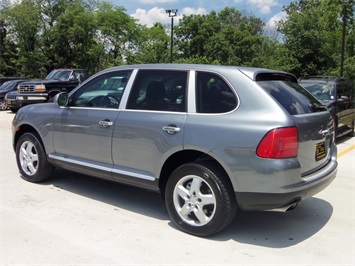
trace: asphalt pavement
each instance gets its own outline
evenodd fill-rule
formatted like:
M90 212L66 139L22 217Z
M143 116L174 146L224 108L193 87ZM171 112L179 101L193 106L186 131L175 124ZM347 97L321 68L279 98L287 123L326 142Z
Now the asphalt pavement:
M158 194L151 192L62 170L57 171L52 179L40 184L29 183L21 179L16 164L14 152L11 145L11 121L14 115L9 111L0 111L0 206L1 210L0 223L0 265L242 265L355 265L355 228L354 224L355 200L355 138L344 137L338 140L338 157L339 167L337 177L329 187L313 197L302 202L298 208L287 213L265 212L241 212L227 229L210 238L201 238L189 235L178 230L170 220L164 205Z

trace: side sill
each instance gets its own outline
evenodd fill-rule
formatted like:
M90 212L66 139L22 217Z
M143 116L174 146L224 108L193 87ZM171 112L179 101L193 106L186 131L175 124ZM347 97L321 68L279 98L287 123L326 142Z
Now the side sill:
M55 166L71 171L96 177L111 180L117 182L135 186L150 190L159 191L159 180L152 176L121 170L112 168L107 166L99 165L93 162L84 162L74 159L66 158L52 154L48 154L48 161Z

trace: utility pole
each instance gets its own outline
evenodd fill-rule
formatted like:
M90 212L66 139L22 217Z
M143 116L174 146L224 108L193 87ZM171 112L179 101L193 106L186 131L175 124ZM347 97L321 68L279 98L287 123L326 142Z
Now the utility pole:
M173 61L173 18L177 15L178 9L173 9L169 10L165 10L168 15L169 13L169 17L171 17L171 33L170 50L170 63L174 62Z
M341 54L340 71L340 77L343 77L344 62L345 46L345 42L346 28L347 10L347 2L344 0L343 4L342 25L342 37L341 50Z

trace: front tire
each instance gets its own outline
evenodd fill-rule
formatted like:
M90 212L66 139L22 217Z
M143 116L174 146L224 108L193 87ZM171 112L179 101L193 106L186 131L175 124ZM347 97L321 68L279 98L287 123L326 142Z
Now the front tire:
M215 163L211 162L191 163L185 164L176 169L169 178L166 189L165 194L166 205L170 216L173 221L181 230L193 235L200 236L210 236L222 230L229 225L235 216L237 209L237 204L232 186L226 175Z
M46 154L44 148L37 135L33 133L24 133L19 139L16 146L16 158L17 164L21 174L21 177L27 181L36 183L45 180L49 178L53 172L54 168L51 164L48 163Z

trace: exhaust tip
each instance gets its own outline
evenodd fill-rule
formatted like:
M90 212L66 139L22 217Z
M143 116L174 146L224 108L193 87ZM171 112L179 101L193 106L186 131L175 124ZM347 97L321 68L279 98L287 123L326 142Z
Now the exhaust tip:
M296 203L294 203L289 206L286 210L286 211L290 211L295 209L297 206L298 208L299 202Z
M296 198L298 199L295 199L289 203L281 207L268 210L265 211L285 212L290 211L295 209L299 204L301 200L301 198Z

